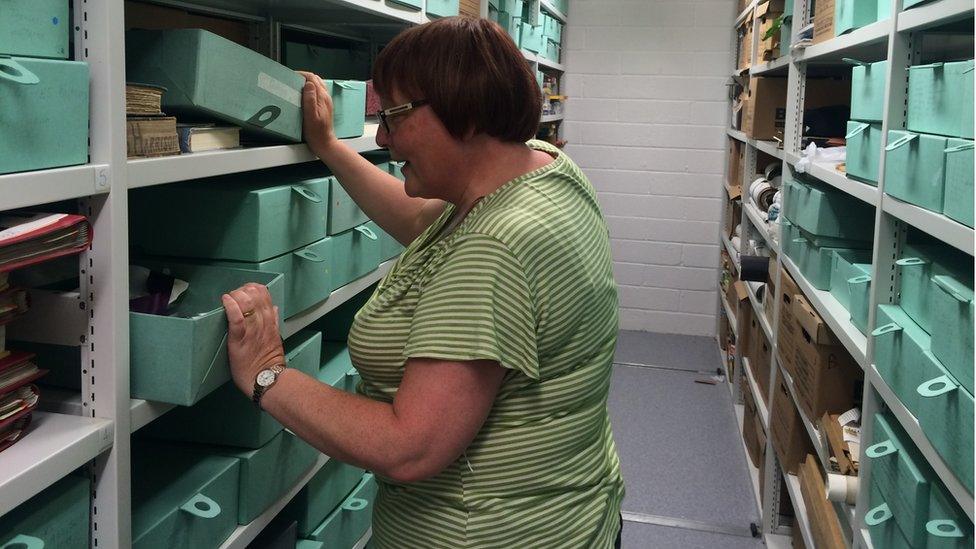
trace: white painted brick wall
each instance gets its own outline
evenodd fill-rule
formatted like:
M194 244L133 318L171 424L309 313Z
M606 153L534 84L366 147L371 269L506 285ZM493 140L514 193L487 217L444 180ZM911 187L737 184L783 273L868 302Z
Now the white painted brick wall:
M725 160L726 83L732 63L731 36L736 7L734 0L571 0L563 53L567 70L562 87L569 96L563 133L569 144L566 149L593 182L610 229L616 279L619 286L621 329L713 336L715 328L719 251L717 242L722 203L722 177Z

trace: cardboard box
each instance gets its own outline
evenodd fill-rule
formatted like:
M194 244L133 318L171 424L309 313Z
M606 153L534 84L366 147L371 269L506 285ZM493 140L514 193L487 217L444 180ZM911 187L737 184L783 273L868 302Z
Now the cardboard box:
M813 20L814 26L813 44L817 44L835 37L835 0L816 0Z
M788 388L784 380L780 379L777 384L769 416L770 422L770 433L773 447L782 468L786 473L793 474L797 472L801 460L808 451L811 444L800 416L794 404Z
M735 234L735 228L741 222L742 212L741 200L730 200L726 203L725 226L725 235L731 239Z
M741 196L744 166L745 143L729 138L729 150L727 184L731 200Z
M753 23L753 14L749 14L743 21L737 29L738 41L738 60L737 69L742 70L750 68L752 63Z
M772 326L774 317L774 306L777 299L776 284L776 280L778 271L777 260L774 253L770 258L768 269L768 274L763 302L763 309L767 320Z
M826 499L826 491L817 458L808 454L799 468L799 477L802 497L806 507L811 533L815 547L820 548L841 548L845 547L843 532L833 504Z
M747 358L751 361L753 356L752 354L752 342L756 337L754 330L759 326L753 324L754 313L751 306L746 305L741 308L737 317L738 323L738 332L739 336L738 341L743 357Z
M785 269L781 271L780 287L776 294L780 304L779 324L777 330L778 360L785 370L793 377L795 370L794 356L795 352L795 340L799 337L799 326L794 317L793 308L797 296L802 295L796 283Z
M797 295L794 303L793 314L798 325L800 337L795 339L793 357L795 369L791 374L799 405L807 417L814 421L825 413L844 413L859 403L864 381L860 367L843 346L838 343L824 321L802 295Z
M771 1L760 4L756 9L756 18L759 22L759 43L757 55L758 61L765 62L771 61L776 59L781 55L779 46L780 38L780 34L778 30L773 33L774 23L783 14L783 7L782 2L775 2ZM769 38L764 38L769 34Z
M758 411L754 397L746 383L743 388L744 413L742 434L748 456L753 466L759 468L759 461L762 456L762 449L759 444L759 434L762 430L759 420Z
M761 392L761 396L764 403L768 405L768 398L770 383L770 368L772 356L772 346L759 325L759 331L755 338L754 349L754 354L755 360L751 360L750 364L754 378Z
M787 96L787 78L781 77L752 77L749 82L748 95L744 109L742 129L750 139L770 140L776 137L782 138L785 127Z
M726 292L726 297L733 312L738 318L739 312L749 305L746 301L748 300L748 293L744 281L736 280L731 284L730 284Z

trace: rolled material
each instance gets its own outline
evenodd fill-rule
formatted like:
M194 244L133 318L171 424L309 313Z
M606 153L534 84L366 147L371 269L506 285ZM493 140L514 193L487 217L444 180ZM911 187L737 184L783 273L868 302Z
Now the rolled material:
M740 279L746 281L766 282L769 261L769 257L758 256L742 255L740 259Z
M834 502L841 502L851 505L855 505L858 488L859 478L855 476L843 475L832 473L827 473L826 494L828 500Z
M764 171L764 178L769 181L776 177L780 176L782 172L782 163L772 163L767 165Z

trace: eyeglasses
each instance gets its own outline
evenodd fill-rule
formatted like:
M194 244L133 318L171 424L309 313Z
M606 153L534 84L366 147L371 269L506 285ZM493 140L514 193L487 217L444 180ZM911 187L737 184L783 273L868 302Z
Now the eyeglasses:
M417 108L428 104L428 100L422 99L387 109L381 110L376 113L387 133L392 133L388 122L388 118L398 116Z

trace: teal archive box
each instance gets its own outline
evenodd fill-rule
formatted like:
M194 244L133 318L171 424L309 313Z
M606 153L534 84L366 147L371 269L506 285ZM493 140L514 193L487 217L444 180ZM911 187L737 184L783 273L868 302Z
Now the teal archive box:
M201 29L175 29L171 30L131 30L126 32L126 77L130 81L159 85L166 88L162 101L163 111L182 119L216 120L241 127L245 134L251 137L293 142L302 142L301 92L306 79L294 71L260 54L215 34Z
M925 525L928 520L930 490L937 477L911 440L894 419L878 413L874 415L874 426L871 444L865 451L865 456L871 460L871 482L878 488L895 522L912 546L921 547L925 538Z
M870 273L871 250L835 250L831 259L830 292L835 298L846 310L851 311L852 300L851 287L848 281L852 278ZM865 263L868 271L864 271Z
M333 177L330 181L330 197L328 207L328 215L327 234L332 236L349 230L370 220L345 190L337 179Z
M520 44L521 48L537 54L543 51L545 47L543 33L542 25L534 26L526 22L522 22L521 40Z
M886 175L884 190L888 195L937 213L942 213L944 186L946 137L895 130L890 130L888 136L889 143L886 147L885 171Z
M205 264L225 266L234 268L283 274L283 302L276 302L282 319L287 319L326 299L335 288L331 274L331 264L332 247L334 240L329 236L318 241L298 249L264 261L252 262L206 261Z
M177 407L149 425L144 429L149 436L172 440L255 449L264 446L283 429L282 425L269 414L261 410L230 381L191 407ZM313 376L318 372L321 349L321 333L306 330L299 332L284 342L288 367Z
M847 143L846 169L848 177L877 187L878 181L882 140L881 123L858 122L853 120L848 122L846 139Z
M318 547L322 549L341 548L352 548L370 527L372 511L377 491L377 485L373 474L366 473L359 484L337 509L332 512L306 539L319 543L308 547Z
M929 513L929 520L926 524L927 543L924 547L946 549L968 549L974 547L973 530L973 524L958 506L942 484L936 481L930 490Z
M904 311L924 330L931 335L936 322L932 305L940 291L936 286L933 280L935 276L949 274L960 280L965 279L972 269L971 260L960 252L948 249L940 245L909 244L904 245L904 256L895 262L900 271L899 302Z
M870 241L873 234L874 218L874 209L869 205L854 198L847 194L826 186L802 181L785 179L784 186L787 190L786 202L788 209L787 216L794 225L811 234L824 237L863 241Z
M89 69L86 63L80 62L0 56L0 119L2 126L0 137L0 174L83 164L88 163L89 111Z
M870 490L869 508L864 519L869 531L872 546L890 549L913 549L894 520L889 507L876 484L876 479L872 478Z
M141 442L132 445L132 547L136 549L166 549L174 547L217 547L234 531L237 525L240 468L236 459L218 456L198 455L176 450L169 445Z
M353 366L345 341L327 341L323 343L320 361L321 365L316 377L320 381L338 389L355 394L359 379L359 375Z
M0 11L0 55L62 59L67 59L68 53L70 25L68 0L5 0Z
M85 477L68 475L4 515L0 519L0 549L41 549L45 547L62 549L87 549L89 545L90 509L90 481Z
M937 364L938 368L924 369L925 379L916 387L916 392L919 396L918 410L913 412L926 436L948 467L964 486L972 493L974 482L974 452L973 448L974 420L974 398L942 365ZM924 363L923 368L929 365Z
M521 11L514 13L508 12L504 10L500 10L498 13L499 20L497 21L513 40L516 46L519 46L521 39L522 20Z
M974 294L971 277L967 279L958 279L950 275L935 275L932 280L937 289L933 294L934 298L931 305L934 311L933 316L940 321L933 327L931 335L933 352L946 368L971 395L974 391L973 369L974 365Z
M384 231L374 222L371 221L365 225L372 230L378 237L379 245L377 256L378 263L382 263L395 257L402 253L405 248L393 237Z
M834 6L835 10L834 17L834 24L835 36L839 36L853 30L873 23L878 20L878 4L879 0L836 0Z
M809 283L819 290L830 291L831 275L834 253L867 248L871 244L863 242L819 238L798 229L794 225L791 229L791 239L788 247L787 256L791 258Z
M909 67L908 104L906 127L909 131L972 139L974 135L974 115L973 60L959 62L937 63Z
M459 12L459 0L426 0L426 14L430 17L446 17L457 16Z
M847 280L850 296L850 306L849 310L851 323L864 335L867 335L868 319L870 304L871 280L871 264L854 264L852 267L854 273L860 273Z
M888 66L888 60L871 63L864 63L859 61L849 60L856 65L852 69L851 119L864 122L881 122L883 118L884 99Z
M343 501L361 481L365 472L363 469L341 462L335 459L329 459L323 467L295 497L286 512L288 517L294 517L298 522L297 528L299 537L308 537Z
M134 247L148 254L239 261L258 262L273 258L318 241L325 237L329 208L330 189L334 178L316 171L299 168L283 168L150 187L129 193L131 238Z
M364 132L366 100L366 82L350 80L325 80L325 84L333 100L334 110L333 117L334 131L337 138L353 138L362 136Z
M227 355L226 339L228 326L221 298L223 294L250 282L266 285L275 303L283 302L282 274L210 266L173 263L147 259L132 262L189 282L189 287L167 316L129 312L130 343L130 388L132 397L190 406L231 379Z
M560 61L560 46L557 42L550 40L546 41L545 57L550 60L557 63Z
M943 213L950 218L969 227L974 227L974 141L951 138L947 142L947 148L945 152L945 184Z
M338 288L350 283L376 269L379 265L380 249L381 243L378 236L366 223L332 237L334 241L332 259L333 284Z

